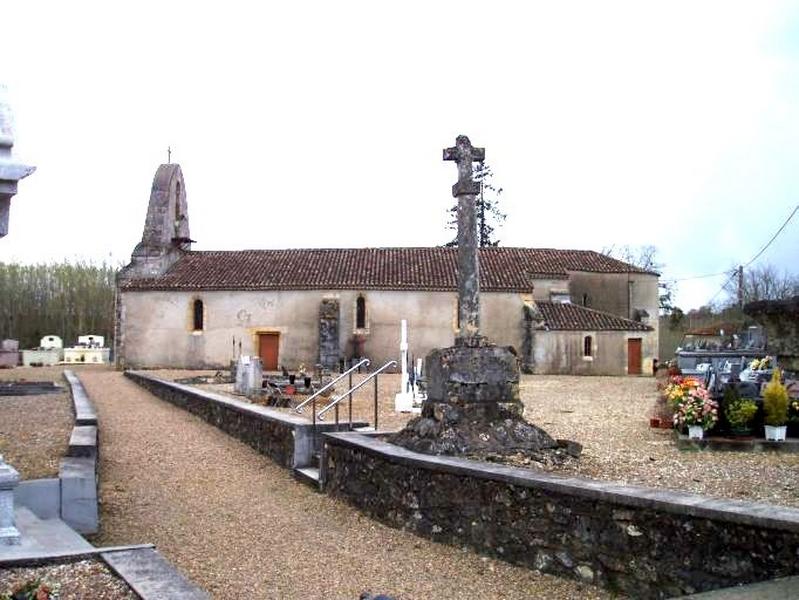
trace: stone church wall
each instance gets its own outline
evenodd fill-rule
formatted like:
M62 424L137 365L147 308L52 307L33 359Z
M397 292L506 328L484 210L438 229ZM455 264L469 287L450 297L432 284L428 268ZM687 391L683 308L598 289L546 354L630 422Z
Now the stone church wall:
M452 292L310 290L306 291L208 291L204 292L146 291L129 291L119 294L118 366L126 368L221 368L228 365L240 345L242 354L257 355L259 333L279 333L278 363L294 370L301 364L310 367L319 361L319 319L321 302L326 298L339 301L339 340L342 359L351 357L354 350L353 336L361 336L363 355L380 364L398 357L401 318L409 321L410 355L421 358L434 348L453 344L456 328L456 294ZM522 296L512 293L486 293L481 296L484 333L496 343L521 348L522 329L521 316ZM203 331L193 331L193 303L198 299L203 302ZM365 328L356 328L356 302L359 295L364 297L366 305Z

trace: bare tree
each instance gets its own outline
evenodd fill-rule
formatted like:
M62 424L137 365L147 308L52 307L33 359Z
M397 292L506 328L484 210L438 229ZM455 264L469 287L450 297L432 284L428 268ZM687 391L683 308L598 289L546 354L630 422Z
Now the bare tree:
M776 300L789 298L799 294L799 276L790 274L786 271L780 272L775 266L768 264L743 269L743 276L740 283L743 303L762 300ZM738 304L739 295L739 278L733 276L726 283L724 289L728 297L726 306Z

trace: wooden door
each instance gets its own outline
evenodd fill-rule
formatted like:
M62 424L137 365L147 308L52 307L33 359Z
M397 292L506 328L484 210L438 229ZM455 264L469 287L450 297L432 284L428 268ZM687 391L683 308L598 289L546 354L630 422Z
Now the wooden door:
M279 333L268 333L266 334L259 334L259 356L262 362L264 371L274 371L278 370L278 359L279 337Z
M640 375L642 372L642 338L632 338L628 340L628 367L627 371L628 375Z

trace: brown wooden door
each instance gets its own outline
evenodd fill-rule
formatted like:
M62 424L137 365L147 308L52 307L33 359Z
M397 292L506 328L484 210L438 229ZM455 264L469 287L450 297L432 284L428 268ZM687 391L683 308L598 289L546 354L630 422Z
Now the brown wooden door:
M259 334L259 356L261 359L264 371L274 371L278 370L278 360L279 334L275 333L268 333L266 334Z
M642 342L641 338L632 338L628 340L628 375L640 375L642 372Z

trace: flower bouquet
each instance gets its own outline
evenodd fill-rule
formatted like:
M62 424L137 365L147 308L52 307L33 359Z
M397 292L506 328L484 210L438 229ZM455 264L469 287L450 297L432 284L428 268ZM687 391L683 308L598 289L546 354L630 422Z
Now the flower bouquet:
M705 387L694 380L687 383L684 381L680 383L681 391L680 395L673 389L674 397L674 427L678 429L688 428L690 439L702 439L704 431L711 429L718 421L718 403L711 398L708 391Z

